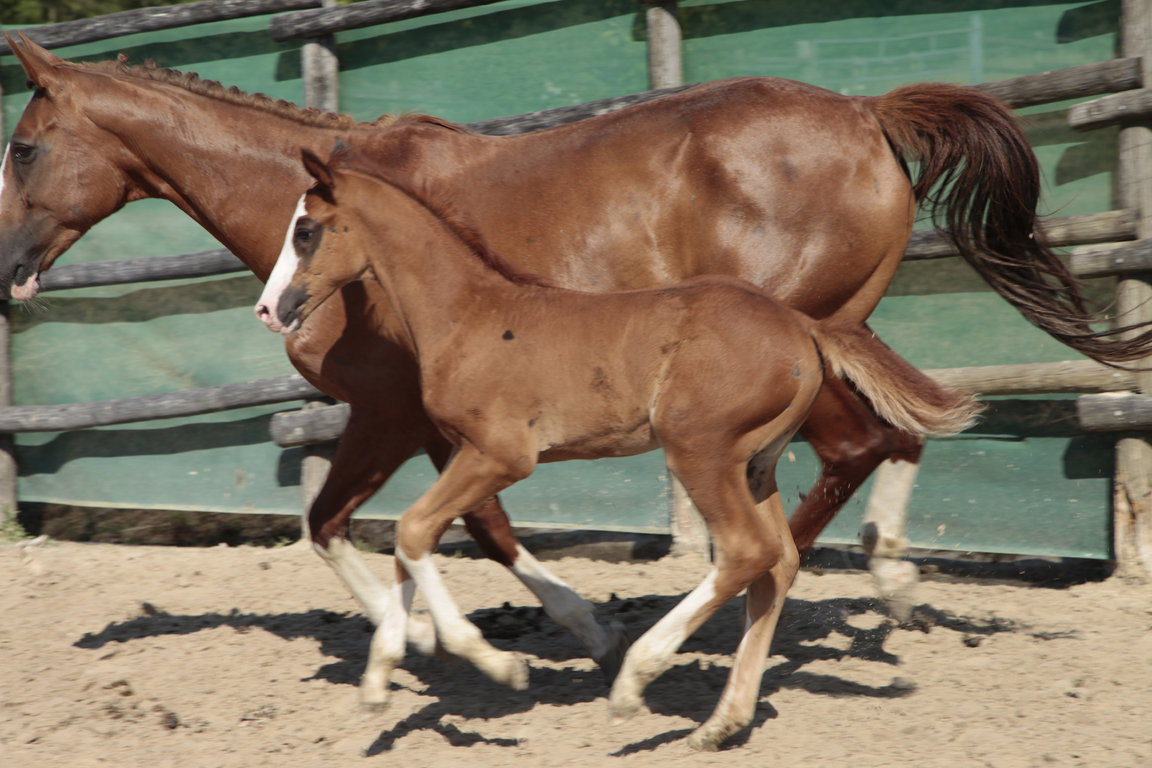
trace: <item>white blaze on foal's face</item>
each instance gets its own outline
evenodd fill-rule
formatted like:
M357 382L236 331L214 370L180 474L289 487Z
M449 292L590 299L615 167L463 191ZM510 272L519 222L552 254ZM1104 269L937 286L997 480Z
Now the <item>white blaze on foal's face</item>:
M287 230L280 254L255 308L256 316L272 330L287 334L296 329L295 322L289 327L285 327L278 316L277 311L281 296L290 284L298 269L299 261L293 245L293 237L298 221L306 214L304 194L299 200Z

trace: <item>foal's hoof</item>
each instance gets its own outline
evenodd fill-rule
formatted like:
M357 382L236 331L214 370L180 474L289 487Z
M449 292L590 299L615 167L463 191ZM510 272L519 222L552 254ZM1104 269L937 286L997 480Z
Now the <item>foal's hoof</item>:
M615 680L620 671L626 653L631 644L632 640L622 624L613 621L608 628L612 641L607 651L594 659L607 681L610 686Z
M687 745L695 751L712 752L718 751L722 742L745 726L738 723L722 719L710 718L689 735L686 741Z
M528 689L529 667L525 658L518 654L510 652L498 652L485 659L477 660L477 666L489 677L496 682L519 691Z
M620 693L614 690L609 698L609 710L612 722L618 724L633 717L644 708L643 698L638 695Z
M369 691L361 686L360 695L360 710L367 713L378 713L386 710L390 702L389 692L386 686L383 691Z

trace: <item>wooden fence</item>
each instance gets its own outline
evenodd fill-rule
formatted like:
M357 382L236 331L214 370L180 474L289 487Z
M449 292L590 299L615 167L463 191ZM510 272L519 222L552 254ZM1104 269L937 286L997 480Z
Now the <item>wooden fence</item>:
M1016 108L1099 95L1066 111L1069 125L1081 130L1120 123L1119 173L1123 208L1098 214L1050 218L1043 227L1053 245L1074 246L1068 259L1073 272L1081 277L1118 276L1117 308L1129 318L1152 318L1152 289L1147 279L1152 269L1152 141L1146 123L1152 113L1152 9L1140 0L1124 0L1122 14L1123 58L977 85ZM1152 371L1124 372L1081 360L1068 362L931 370L940 381L988 395L1079 393L1078 414L1083 429L1119 433L1114 512L1115 554L1122 573L1152 573L1152 452L1146 433L1152 425ZM340 31L489 3L499 0L372 0L335 8L330 0L213 0L185 5L146 9L25 30L32 39L51 48L204 22L289 11L270 20L269 33L276 40L301 40L306 104L331 111L338 110L338 63L331 35ZM320 394L297 376L145 397L57 406L11 406L6 313L0 315L0 434L77 429L313 398ZM472 130L495 135L520 133L608 112L683 88L680 55L681 37L674 0L645 0L651 91L568 107L471 123ZM242 272L245 268L225 250L193 254L56 267L42 276L43 290ZM904 554L903 506L915 477L914 468L882 466L866 516L866 539L878 555L897 558ZM281 446L324 445L338 438L347 419L347 406L339 405L279 413L272 421L272 439ZM947 240L932 232L916 232L905 255L907 261L956 257ZM0 504L15 509L15 466L9 442L0 461ZM693 524L673 514L672 530L691 539ZM305 472L319 481L324 471ZM0 54L11 53L0 40Z

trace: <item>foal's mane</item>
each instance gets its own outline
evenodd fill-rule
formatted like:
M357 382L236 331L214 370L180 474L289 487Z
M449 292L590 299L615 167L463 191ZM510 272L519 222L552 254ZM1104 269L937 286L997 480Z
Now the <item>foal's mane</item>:
M262 93L248 93L234 86L226 87L217 81L199 78L199 74L161 67L149 59L142 65L129 66L127 54L121 53L116 59L97 62L63 62L61 66L85 72L144 80L175 86L194 94L204 96L229 104L254 109L307 126L343 130L377 130L391 125L409 122L423 122L459 132L468 132L463 126L438 118L422 114L384 115L371 122L358 121L350 115L325 112L312 108L305 108L284 100L274 99Z
M401 179L391 173L388 168L369 164L348 149L341 149L333 155L328 164L336 170L350 171L379 181L392 187L412 200L427 211L485 265L516 285L533 285L552 288L556 286L540 275L519 270L492 249L478 229L459 212L454 204L442 194L437 194L426 184L414 185L410 179Z

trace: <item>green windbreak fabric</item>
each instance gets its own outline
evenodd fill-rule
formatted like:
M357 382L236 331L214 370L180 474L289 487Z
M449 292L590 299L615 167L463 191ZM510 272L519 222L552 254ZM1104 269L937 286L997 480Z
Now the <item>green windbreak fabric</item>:
M740 75L772 75L804 80L848 94L874 94L914 81L981 82L1110 59L1115 53L1117 8L1108 3L837 1L812 3L734 1L681 3L686 82ZM338 34L341 109L365 120L385 113L424 112L464 122L578 103L647 89L643 7L629 0L512 1ZM203 387L291 373L280 339L254 322L250 308L261 288L249 275L48 293L42 306L13 310L16 403L65 403ZM1068 401L1034 398L1005 406L1048 415L1023 427L994 423L963 437L929 444L910 508L909 537L916 547L1107 557L1112 446L1108 438L1080 435L1060 420ZM269 415L291 404L177 420L18 438L21 499L93 505L298 513L300 449L280 450L266 438ZM939 260L903 266L870 323L882 338L916 365L925 368L1064 360L1076 355L1030 326L961 263ZM516 523L649 531L667 530L666 481L659 453L630 459L545 466L504 496ZM123 38L56 51L66 58L108 59L120 51L252 91L301 102L299 45L274 43L266 32L267 16ZM1044 212L1065 215L1110 210L1116 138L1114 129L1075 133L1063 126L1060 104L1023 110L1045 173ZM62 264L191 252L219 245L167 202L135 202L90 232L60 260ZM417 455L362 514L396 516L434 479L426 458ZM807 445L797 441L782 461L779 481L788 508L809 488L818 468ZM6 127L11 131L27 99L14 57L0 60ZM828 542L856 541L867 488L857 494L821 539Z

